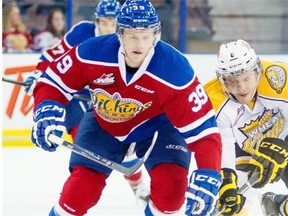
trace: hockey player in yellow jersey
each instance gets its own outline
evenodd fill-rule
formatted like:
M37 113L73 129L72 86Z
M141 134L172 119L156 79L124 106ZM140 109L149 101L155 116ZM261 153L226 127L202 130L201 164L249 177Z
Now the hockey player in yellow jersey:
M221 133L223 147L221 172L223 182L219 192L218 210L224 215L249 215L249 208L257 192L265 193L262 197L262 208L265 215L288 215L288 165L287 167L288 156L288 63L272 62L259 59L255 52L246 41L238 40L225 44L221 45L217 57L217 66L216 73L217 77L206 84L205 88L212 102L217 114L217 123ZM237 193L237 189L243 185L255 172L259 173L257 181L252 188L242 195ZM272 192L267 192L266 185L271 183L272 189L274 185L281 185L281 194L276 194Z

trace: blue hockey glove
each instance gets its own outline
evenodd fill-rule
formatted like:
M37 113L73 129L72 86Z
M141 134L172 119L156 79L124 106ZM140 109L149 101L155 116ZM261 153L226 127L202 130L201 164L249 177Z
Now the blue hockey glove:
M47 100L38 105L37 109L34 113L34 125L32 128L32 136L31 138L33 143L47 151L51 151L49 152L55 151L58 146L48 141L48 135L52 133L60 137L64 134L62 133L66 131L64 124L64 123L66 112L63 106L55 101Z
M189 186L186 193L187 201L185 214L191 216L195 215L202 216L206 216L213 215L213 213L216 209L217 202L218 198L218 193L221 183L221 177L220 173L214 170L202 169L198 169L193 172L191 177Z
M42 74L42 72L38 70L34 71L25 81L26 86L25 87L25 91L27 95L31 96L33 93L35 87L37 83L37 81Z

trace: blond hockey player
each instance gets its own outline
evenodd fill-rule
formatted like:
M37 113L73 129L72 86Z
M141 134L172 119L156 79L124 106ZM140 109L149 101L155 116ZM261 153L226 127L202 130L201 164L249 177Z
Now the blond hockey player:
M217 123L219 127L223 144L222 168L221 171L223 182L220 188L218 206L220 210L223 210L223 215L233 215L237 213L244 215L247 213L257 188L262 188L269 183L278 182L287 184L283 191L287 194L288 168L287 169L288 152L288 85L287 81L288 71L288 64L284 63L261 60L247 42L242 40L238 40L225 44L221 45L217 58L217 67L216 72L217 78L207 83L205 87L216 111ZM279 195L269 192L262 195L262 202L267 215L288 215L287 195ZM249 191L243 195L237 193L237 189L243 185L255 171L259 172L259 176L257 181Z

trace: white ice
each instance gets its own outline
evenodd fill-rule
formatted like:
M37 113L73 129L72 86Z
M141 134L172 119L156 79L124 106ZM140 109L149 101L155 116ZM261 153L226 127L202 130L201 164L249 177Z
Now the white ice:
M56 152L51 153L43 151L39 148L5 148L3 151L3 175L4 179L3 196L3 216L43 216L47 215L54 204L58 199L63 184L69 174L68 167L67 169L70 154L69 150L59 148ZM136 202L133 192L125 181L123 176L115 171L107 180L107 185L104 190L98 205L89 211L88 215L99 215L104 216L121 215L125 216L132 215L143 215L144 204ZM148 176L145 176L145 180L149 182Z
M39 148L2 148L3 160L3 213L0 215L7 216L43 216L47 215L54 204L58 199L62 186L69 174L67 166L70 154L69 150L60 148L55 152L52 153L46 152ZM106 216L133 216L144 215L144 204L136 202L134 195L128 184L124 179L122 175L115 171L107 180L107 185L98 204L88 212L89 216L95 215ZM262 215L258 200L256 199L252 210L249 215L258 216ZM277 192L287 193L287 189L281 185L277 190ZM145 183L149 186L149 177L144 171Z

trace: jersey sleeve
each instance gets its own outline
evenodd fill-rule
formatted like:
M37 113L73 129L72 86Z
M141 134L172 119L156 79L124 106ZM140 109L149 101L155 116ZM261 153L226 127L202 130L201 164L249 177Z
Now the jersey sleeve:
M219 82L218 78L215 78L210 81L204 85L204 89L205 89L212 103L214 109L216 113L216 121L220 132L222 143L222 156L221 167L224 168L230 168L235 170L235 163L231 163L231 161L235 161L236 159L235 145L236 143L233 132L230 118L227 115L227 107L225 106L229 98L228 97L223 91L221 84ZM230 111L233 112L233 110Z
M236 170L235 169L235 163L231 163L231 161L235 161L236 159L236 152L235 148L236 144L236 140L235 140L232 128L231 121L227 115L223 111L223 114L220 110L220 113L217 113L217 123L222 139L222 156L221 167L224 168L228 168Z
M87 81L84 79L83 72L81 69L85 70L85 66L78 60L77 55L77 46L76 46L59 58L51 62L45 72L39 79L33 94L34 98L35 108L40 103L45 100L54 100L62 104L66 104L70 100L73 98L73 94L83 89L87 85Z
M192 80L184 86L174 91L165 107L165 112L170 120L184 137L189 149L194 152L198 168L212 169L219 170L220 168L222 147L220 135L216 122L215 112L210 101L202 85L198 80L196 76L193 76Z
M58 58L75 46L79 44L92 37L96 36L95 30L96 26L95 26L94 22L86 21L82 21L72 26L72 27L64 36L61 41L54 46L48 49L43 52L40 58L40 61L37 67L38 70L45 71L50 62L54 61L53 60Z
M262 77L258 86L258 92L260 95L264 95L268 97L275 98L288 101L288 87L287 83L288 77L288 65L287 63L279 62L273 62L262 60L261 63L263 67L263 72Z

